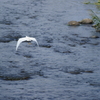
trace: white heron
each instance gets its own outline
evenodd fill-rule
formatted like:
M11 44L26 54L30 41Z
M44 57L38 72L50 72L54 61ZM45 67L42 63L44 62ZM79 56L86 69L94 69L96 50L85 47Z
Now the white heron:
M35 41L37 43L38 47L39 45L36 39L35 38L26 36L27 37L21 38L19 39L16 46L16 52L20 44L21 43L25 41L29 41L27 42L31 41Z

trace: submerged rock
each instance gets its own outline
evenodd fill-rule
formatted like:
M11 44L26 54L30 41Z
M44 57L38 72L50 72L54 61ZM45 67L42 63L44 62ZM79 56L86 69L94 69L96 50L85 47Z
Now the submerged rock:
M9 32L5 34L0 37L0 42L5 42L3 43L12 41L17 40L22 37L21 36L20 34L15 32L16 33L12 32L11 33Z

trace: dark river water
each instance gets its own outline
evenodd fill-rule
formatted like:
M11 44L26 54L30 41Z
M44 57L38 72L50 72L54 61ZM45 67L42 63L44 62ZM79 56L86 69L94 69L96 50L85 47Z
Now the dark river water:
M72 26L68 26L67 23L72 20L79 21L85 18L91 18L88 9L97 10L95 5L85 5L83 0L0 0L0 100L100 100L100 38L91 38L92 36L96 35L100 37L100 33L96 32L94 28L89 25ZM34 41L30 44L24 41L19 47L17 52L16 50L16 46L18 38L28 36L36 38L39 43L39 47L38 48Z

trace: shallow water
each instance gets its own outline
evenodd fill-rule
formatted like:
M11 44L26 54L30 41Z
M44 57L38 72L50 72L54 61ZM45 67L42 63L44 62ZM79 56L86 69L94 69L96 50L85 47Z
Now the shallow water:
M91 18L88 9L96 10L95 5L87 5L83 4L84 0L44 0L4 0L0 2L0 10L1 14L0 19L0 50L1 54L0 59L0 100L99 100L100 98L100 74L99 76L100 70L100 38L91 38L91 36L96 35L100 37L100 34L96 32L94 28L91 27L91 25L82 25L75 27L67 26L68 21L74 20L79 21L85 18ZM33 42L29 45L26 41L20 45L17 52L15 51L17 40L22 37L27 36L35 37L39 43L39 47Z

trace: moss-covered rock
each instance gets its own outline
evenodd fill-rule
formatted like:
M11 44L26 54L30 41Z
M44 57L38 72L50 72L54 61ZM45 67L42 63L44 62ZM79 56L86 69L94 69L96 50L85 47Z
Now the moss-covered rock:
M68 24L70 26L79 26L81 24L79 22L75 21L69 21Z
M80 21L79 22L79 23L84 24L92 24L93 22L93 20L88 18L84 19Z

